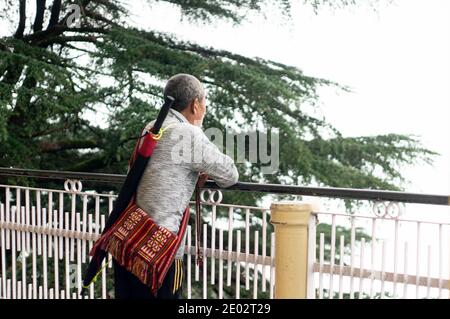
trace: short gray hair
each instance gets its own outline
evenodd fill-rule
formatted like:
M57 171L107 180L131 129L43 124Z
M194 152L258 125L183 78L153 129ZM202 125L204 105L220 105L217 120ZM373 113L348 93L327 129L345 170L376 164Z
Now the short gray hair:
M184 110L196 97L201 101L205 95L205 91L203 86L199 80L196 77L189 74L180 73L173 76L169 79L165 87L164 92L164 99L169 95L176 99L175 100L173 107L175 110L180 111Z

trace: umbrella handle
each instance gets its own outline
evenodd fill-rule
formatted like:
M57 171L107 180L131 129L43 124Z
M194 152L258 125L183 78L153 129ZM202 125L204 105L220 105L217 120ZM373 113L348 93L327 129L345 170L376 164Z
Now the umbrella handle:
M165 102L164 103L159 113L155 123L151 131L154 134L158 134L165 119L167 115L175 100L176 99L171 96L166 96Z

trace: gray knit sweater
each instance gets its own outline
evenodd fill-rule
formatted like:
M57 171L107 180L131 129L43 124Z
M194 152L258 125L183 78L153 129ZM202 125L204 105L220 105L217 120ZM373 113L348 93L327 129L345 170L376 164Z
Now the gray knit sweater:
M181 113L171 109L162 127L168 127L155 149L149 163L146 168L137 189L136 202L138 206L145 210L158 225L165 227L174 233L178 232L183 213L194 191L199 172L204 172L220 186L226 188L238 182L238 172L232 159L220 151L206 136L200 128L190 124ZM186 232L175 257L179 259L183 258L186 236ZM147 130L152 127L154 120L146 126Z

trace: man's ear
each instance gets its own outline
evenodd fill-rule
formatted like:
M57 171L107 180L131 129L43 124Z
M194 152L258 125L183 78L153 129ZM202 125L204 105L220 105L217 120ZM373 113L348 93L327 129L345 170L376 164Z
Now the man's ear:
M195 114L197 114L195 113L199 112L199 109L200 105L198 104L200 104L198 98L196 98L192 101L191 105L191 109L194 115Z
M191 113L193 114L194 112L194 101L192 101L187 105L189 106L185 109L187 110Z

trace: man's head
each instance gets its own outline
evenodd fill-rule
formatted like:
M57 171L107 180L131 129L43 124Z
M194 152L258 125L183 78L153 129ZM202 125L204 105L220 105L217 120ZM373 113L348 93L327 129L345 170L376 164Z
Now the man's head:
M191 75L181 73L171 77L166 84L164 91L164 98L168 95L176 99L173 108L183 114L190 123L201 127L206 110L206 94L203 86L197 78Z

